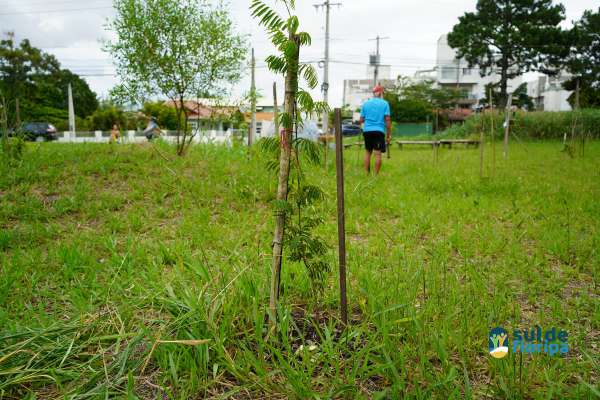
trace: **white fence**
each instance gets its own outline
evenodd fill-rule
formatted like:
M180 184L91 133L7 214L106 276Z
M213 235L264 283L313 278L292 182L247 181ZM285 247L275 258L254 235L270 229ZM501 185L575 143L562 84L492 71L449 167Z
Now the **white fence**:
M111 131L75 132L64 131L58 139L59 142L68 143L110 143ZM192 140L196 143L207 143L230 144L234 133L232 130L224 131L211 130L209 131L203 131L196 134ZM131 131L122 132L118 142L122 143L143 143L148 141L142 131ZM161 139L171 143L176 143L177 139L176 132L172 131L162 131Z

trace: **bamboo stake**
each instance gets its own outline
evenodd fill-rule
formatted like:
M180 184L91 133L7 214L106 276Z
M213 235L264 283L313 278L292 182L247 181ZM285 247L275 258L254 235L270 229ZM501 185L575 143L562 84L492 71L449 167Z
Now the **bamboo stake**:
M272 313L276 313L276 302L278 298L280 289L281 260L281 253L279 253L277 263L274 262L271 277L270 310L271 308L272 318L275 318ZM277 89L275 81L273 84L274 112L274 123L275 135L280 135L279 128L279 118L277 94Z
M496 164L496 150L495 131L494 110L493 102L493 98L490 94L491 119L491 129L492 151L492 176L495 176Z
M508 156L509 132L510 134L510 116L512 105L512 93L508 98L506 110L505 121L504 149L503 156L506 159Z
M347 325L347 299L346 276L346 260L345 237L345 213L344 190L343 152L341 115L341 109L337 108L335 111L335 127L336 149L337 193L338 234L339 266L340 303L341 319L344 325Z
M481 129L480 138L480 178L483 178L484 176L484 141L485 139L484 128ZM490 90L490 97L491 95L491 88Z

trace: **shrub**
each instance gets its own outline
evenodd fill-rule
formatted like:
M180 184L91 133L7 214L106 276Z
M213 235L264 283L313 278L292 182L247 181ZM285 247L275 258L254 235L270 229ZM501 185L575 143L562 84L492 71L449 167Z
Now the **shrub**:
M514 114L511 121L512 132L520 138L537 139L558 139L563 137L565 133L570 135L573 128L573 124L576 120L576 134L589 134L593 138L600 138L600 109L587 109L576 112L572 111L566 112L525 112L519 111ZM489 133L491 120L489 112L473 116L466 120L462 126L454 126L443 132L442 135L447 135L464 137L479 136L482 129ZM497 138L503 137L503 126L505 118L504 113L494 113L494 122L496 129Z

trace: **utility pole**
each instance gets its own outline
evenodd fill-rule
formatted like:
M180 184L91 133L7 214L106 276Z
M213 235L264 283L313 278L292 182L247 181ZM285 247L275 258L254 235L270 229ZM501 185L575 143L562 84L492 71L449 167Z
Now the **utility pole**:
M331 6L336 6L340 7L342 3L331 3L330 0L326 0L320 4L314 4L314 6L318 11L321 7L325 9L326 18L325 31L325 53L323 65L324 71L324 75L322 87L323 97L325 103L328 103L329 79L329 71L330 51L329 47L330 37L330 12ZM329 129L329 118L328 113L324 113L322 117L322 123L323 133L327 136Z
M380 60L380 41L382 40L391 39L388 37L380 37L379 35L374 39L370 39L370 41L376 41L376 51L375 60L371 60L370 64L374 66L374 82L373 87L377 86L379 77L379 66L381 65Z
M255 73L255 69L256 65L254 48L252 48L251 63L251 125L250 130L248 136L248 147L252 146L254 139L256 135L256 123L257 125L256 116L256 94Z
M75 117L73 99L72 91L72 87L70 83L69 82L68 89L68 98L69 120L69 129L71 133L71 134L75 134L76 129L75 122Z

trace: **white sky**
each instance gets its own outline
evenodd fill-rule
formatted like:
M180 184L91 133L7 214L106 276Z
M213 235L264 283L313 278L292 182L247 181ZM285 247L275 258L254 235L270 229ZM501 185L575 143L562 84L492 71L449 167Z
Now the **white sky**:
M331 58L334 62L330 65L330 105L341 106L343 92L343 79L366 79L366 66L369 54L375 50L375 41L368 41L378 35L391 38L381 43L382 64L392 64L392 75L412 75L416 70L430 68L435 64L437 39L443 34L449 32L464 12L475 10L476 0L330 0L341 3L342 7L333 7L331 17ZM15 31L18 39L29 38L33 45L55 55L64 67L84 76L94 91L104 97L117 80L109 56L101 50L100 40L110 39L110 34L103 29L108 17L113 16L112 0L0 0L0 32ZM240 33L248 35L256 50L257 62L257 87L263 96L261 103L271 103L272 83L277 80L281 98L283 80L275 76L264 67L264 60L273 50L263 29L251 18L249 10L250 0L228 0L229 8ZM317 11L313 6L319 0L297 0L297 9L302 29L310 33L314 44L301 52L301 61L317 61L322 59L324 51L324 10ZM566 5L567 26L574 20L579 19L585 9L597 9L598 0L569 0L562 3ZM250 85L249 70L246 77L231 90L234 96L247 92ZM314 93L316 98L321 98L318 88ZM321 79L323 70L318 70ZM274 0L266 0L272 5Z

